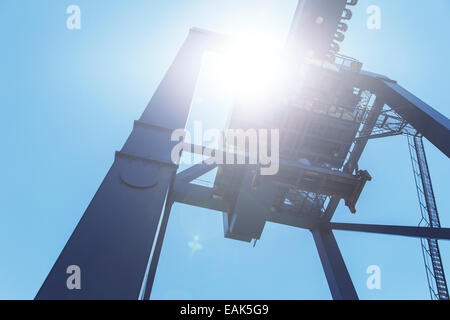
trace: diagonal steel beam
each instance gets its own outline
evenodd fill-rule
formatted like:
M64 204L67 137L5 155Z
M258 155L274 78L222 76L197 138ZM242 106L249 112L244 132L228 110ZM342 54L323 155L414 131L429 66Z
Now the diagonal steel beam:
M361 135L366 137L356 141L355 145L351 152L348 160L344 167L344 172L351 173L355 169L364 149L366 146L369 139L368 138L370 135L383 108L384 104L381 99L377 98L374 103L374 104L362 129ZM331 220L338 205L340 201L340 199L336 197L332 197L326 209L325 214L323 218L324 221L329 221Z
M203 162L202 162L182 171L176 175L176 181L190 182L194 180L212 170L217 167L217 164L213 163L214 164L207 164Z
M358 296L355 289L352 281L345 264L332 230L326 227L322 226L312 230L312 232L316 246L318 250L321 261L332 296L334 300L358 300Z
M446 155L450 158L450 120L446 117L417 97L405 89L395 82L392 82L383 80L379 90L379 94L387 97L386 103L390 106L401 116L407 121L418 131Z
M445 116L436 110L407 90L399 85L396 81L392 80L385 76L365 71L363 71L357 76L347 71L342 71L347 74L347 81L353 81L356 85L367 88L378 96L397 113L448 157L450 157L450 144L447 142L450 141L450 120Z

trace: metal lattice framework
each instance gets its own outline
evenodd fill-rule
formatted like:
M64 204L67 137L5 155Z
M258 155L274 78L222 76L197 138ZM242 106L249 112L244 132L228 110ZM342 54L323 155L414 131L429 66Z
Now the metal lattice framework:
M438 212L433 190L422 138L420 134L413 135L415 136L408 135L408 142L413 170L419 202L421 215L419 226L434 228L441 228ZM421 244L430 293L432 299L442 299L449 300L449 295L443 265L437 239L421 238Z
M177 143L170 139L172 132L186 126L204 51L222 52L229 42L227 37L199 29L192 29L141 117L134 124L133 130L122 149L117 152L112 166L39 291L35 299L149 299L172 205L177 202L223 212L225 236L237 238L242 235L233 230L235 220L242 217L237 209L242 193L261 198L268 194L271 201L260 225L268 221L311 230L333 299L359 299L333 233L333 229L421 238L432 298L448 299L448 292L437 240L450 240L450 229L440 225L421 137L425 137L446 155L450 156L450 120L387 77L361 70L362 64L355 60L338 54L340 42L348 26L344 22L352 17L349 7L358 1L336 0L301 0L297 9L287 45L287 52L305 62L312 55L322 63L308 65L312 73L323 75L337 86L322 92L322 86L305 90L295 101L295 108L284 106L294 113L304 112L310 116L302 125L304 132L323 144L337 147L328 158L311 152L308 156L311 162L294 160L309 146L300 135L285 134L287 148L294 142L302 147L280 159L280 174L269 178L264 178L254 174L253 168L235 169L221 166L218 171L230 170L226 177L240 177L244 182L220 192L218 182L222 181L219 172L213 188L192 182L218 166L203 162L177 174L178 165L171 160L171 152ZM358 188L350 190L356 200L367 178L362 182L364 174L357 166L365 146L370 139L406 133L409 134L411 153L423 220L419 226L403 226L339 223L330 222L341 199L345 197L340 188L330 188L331 184L343 181L351 183ZM351 131L352 137L342 142L314 132L315 124L323 124L316 119L323 119L343 130ZM83 290L70 290L66 287L67 265L78 264L83 271ZM341 92L350 88L351 103L338 102L345 96L330 96L335 102L325 99L327 92ZM258 239L259 229L239 240ZM319 176L307 189L303 180L305 176L312 182L314 176ZM344 200L351 210L355 209L353 199L349 198Z

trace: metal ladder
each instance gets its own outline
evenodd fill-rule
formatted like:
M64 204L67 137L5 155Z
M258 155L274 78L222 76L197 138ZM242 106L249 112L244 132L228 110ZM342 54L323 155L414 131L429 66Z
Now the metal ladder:
M420 134L407 135L408 143L419 202L421 214L420 226L436 228L440 228L440 222L432 186L431 179L427 162L422 137ZM421 244L430 294L432 300L449 300L449 295L446 280L437 239L421 239Z

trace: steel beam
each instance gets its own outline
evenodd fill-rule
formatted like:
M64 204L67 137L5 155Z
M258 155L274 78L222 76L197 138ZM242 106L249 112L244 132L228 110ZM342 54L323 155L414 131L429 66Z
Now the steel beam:
M171 160L171 151L175 143L170 140L172 130L185 127L202 61L203 52L208 49L217 49L221 44L221 39L214 34L194 29L190 33L140 119L136 121L132 132L121 151L117 153L112 166L43 284L35 299L138 299L142 290L145 275L152 278L155 274L151 272L156 266L151 254L155 251L156 239L163 237L161 225L167 222L168 214L164 217L163 213L166 205L170 188L174 181L177 167ZM66 284L68 276L67 268L72 265L78 265L81 271L81 289L70 290ZM152 283L154 279L147 279L147 283Z
M312 230L312 232L316 246L318 250L321 261L333 299L338 300L358 300L358 297L352 281L345 264L332 230L322 226Z
M347 76L347 81L353 81L356 86L367 88L376 94L377 98L379 97L398 114L448 157L450 157L450 144L447 142L450 141L450 120L446 117L407 90L400 86L396 81L392 80L385 76L365 71L357 75L348 71L343 71Z
M173 197L169 195L164 211L159 224L157 232L157 236L153 245L149 260L148 265L141 290L139 298L142 300L149 300L152 292L154 280L156 273L160 255L162 248L166 230L169 219L172 206L174 202Z
M218 211L225 212L229 209L226 201L220 198L213 197L213 189L211 188L198 185L181 181L177 181L175 184L172 192L174 201L189 205L213 210Z
M229 205L224 199L213 196L213 189L211 188L181 181L179 181L178 176L171 193L174 201L185 204L208 209L220 212L229 212ZM298 214L293 214L287 211L273 211L268 218L268 222L270 222L300 228L309 229L318 222L318 215L306 213Z
M389 137L394 136L402 135L404 133L400 131L398 132L388 132L376 134L372 134L367 136L361 136L356 138L357 142L358 140L367 139L376 139Z
M437 239L438 240L450 240L450 228L432 228L426 227L404 226L385 225L365 224L343 223L335 223L331 222L330 227L334 230L343 230L352 231L373 233L403 236L421 238Z
M382 110L384 105L384 101L378 97L377 97L374 102L373 106L364 124L360 135L367 138L362 138L356 141L355 145L351 152L348 160L344 167L344 172L351 173L357 166L359 160L367 144L368 140L368 136L370 136Z
M217 164L213 163L212 164L208 164L204 162L197 164L185 170L184 170L177 174L176 179L178 181L191 182L191 181L196 179L212 170L217 167Z
M395 82L383 80L380 86L379 93L387 98L386 103L408 122L448 157L450 156L450 120L446 117Z

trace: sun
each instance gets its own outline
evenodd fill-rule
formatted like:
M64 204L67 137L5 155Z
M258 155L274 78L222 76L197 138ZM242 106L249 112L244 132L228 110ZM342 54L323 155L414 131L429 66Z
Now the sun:
M276 91L282 84L286 70L286 64L283 60L282 49L271 42L257 37L245 37L233 41L220 56L218 60L219 66L219 71L218 75L220 83L224 86L228 88L233 95L242 99L249 99L254 100L265 99Z

